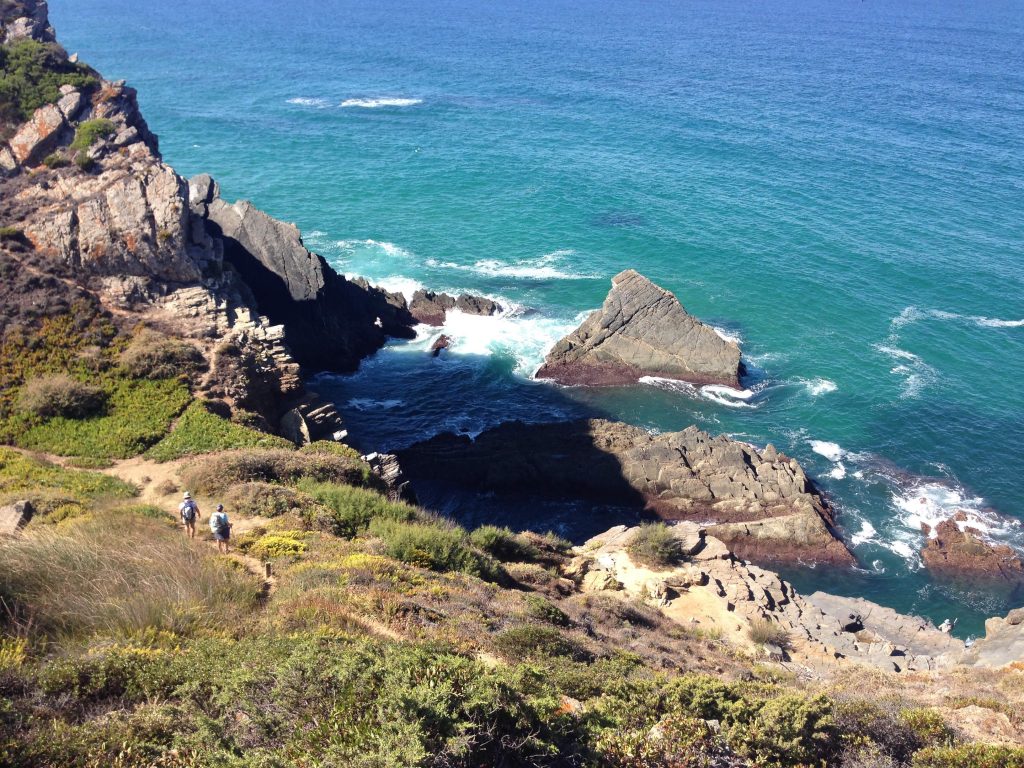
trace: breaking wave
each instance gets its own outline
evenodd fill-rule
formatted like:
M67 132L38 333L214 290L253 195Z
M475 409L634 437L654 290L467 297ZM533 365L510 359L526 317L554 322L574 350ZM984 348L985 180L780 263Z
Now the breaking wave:
M386 107L408 107L418 105L423 103L423 99L411 98L354 98L342 101L339 106L343 108L363 108L370 109Z

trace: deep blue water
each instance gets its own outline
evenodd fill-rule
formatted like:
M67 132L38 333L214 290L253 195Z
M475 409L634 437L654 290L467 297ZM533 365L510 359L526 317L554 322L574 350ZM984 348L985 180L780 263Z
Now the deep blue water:
M829 578L815 572L790 574L804 590L819 583L935 618L958 614L965 633L1008 603L990 590L934 584L919 565L920 525L964 508L996 538L1021 543L1024 395L1024 4L878 1L679 2L528 0L524 2L343 2L51 0L51 16L63 43L109 76L130 80L168 161L184 174L211 172L228 198L243 197L302 228L307 243L346 273L364 274L392 287L470 290L498 297L515 312L494 320L457 319L448 330L458 345L448 359L427 359L428 338L384 350L353 377L322 379L319 385L345 408L356 443L365 449L396 448L444 428L473 432L508 418L545 419L596 411L655 429L677 429L692 423L762 445L770 441L800 459L832 497L865 571ZM642 386L594 392L562 390L528 381L547 346L603 300L613 273L632 266L676 293L690 311L739 338L754 373L744 394Z

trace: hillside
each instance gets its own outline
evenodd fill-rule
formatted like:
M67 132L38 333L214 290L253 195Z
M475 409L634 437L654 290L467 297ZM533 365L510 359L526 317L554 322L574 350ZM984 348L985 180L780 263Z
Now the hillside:
M184 180L164 163L131 89L67 58L47 21L45 1L0 0L0 591L0 765L25 766L590 766L929 768L1024 766L1024 663L1020 659L1022 616L992 621L989 636L970 649L927 623L821 595L801 596L775 574L737 557L725 542L695 522L614 529L577 547L553 534L522 534L490 525L468 531L409 501L390 456L368 461L338 441L343 417L304 389L306 370L351 370L389 338L408 336L415 321L403 297L340 276L303 245L298 230L243 203L227 203L210 177ZM804 493L813 520L828 516L801 468L773 451L755 457ZM216 503L224 503L234 523L231 554L219 555L206 522ZM185 489L196 495L202 514L196 541L184 538L175 511ZM686 432L694 456L707 445L749 463L752 454L729 440ZM653 450L629 431L628 451Z

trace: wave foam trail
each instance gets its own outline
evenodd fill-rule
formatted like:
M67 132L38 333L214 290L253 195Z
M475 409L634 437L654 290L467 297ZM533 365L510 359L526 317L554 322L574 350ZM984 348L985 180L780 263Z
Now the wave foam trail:
M812 396L817 396L837 391L838 385L830 380L822 378L817 378L810 380L798 380L803 384L807 391Z
M1014 320L1009 320L976 315L968 315L936 309L922 310L914 306L908 306L902 310L898 316L891 321L891 328L896 329L927 319L934 319L972 323L980 327L995 328L1003 328L1024 327L1024 319Z
M962 531L967 526L977 529L986 535L1004 536L1010 534L1020 525L1014 521L1000 519L984 506L984 500L979 497L967 497L963 489L937 482L920 482L893 492L892 503L900 515L900 520L907 529L920 532L924 523L934 532L937 525L960 513L966 520L956 522Z
M935 382L938 377L937 371L919 356L908 351L886 344L875 344L875 349L897 361L903 361L891 368L890 372L904 377L903 390L901 394L901 399L910 399L918 396L924 388Z
M327 107L329 103L326 99L320 98L300 97L288 98L287 103L295 105L323 108Z
M415 255L408 250L388 241L380 241L372 239L366 239L364 240L340 240L335 243L336 247L343 251L355 254L363 250L373 250L378 251L386 256L398 258L411 258Z
M370 109L386 107L409 107L418 105L423 103L423 99L413 98L354 98L342 101L339 106L343 108L365 108Z
M347 406L359 411L391 410L404 406L405 402L399 399L392 399L376 400L369 398L353 398L347 402Z
M845 465L841 462L837 462L835 467L829 472L829 476L834 479L843 479L847 476L847 471Z
M835 463L839 463L847 454L846 450L834 442L815 440L809 440L808 443L813 451Z
M679 392L694 396L698 394L697 387L687 382L677 380L651 376L644 376L639 379L639 383L669 391Z
M699 391L702 397L724 406L736 408L755 408L754 404L746 402L755 396L756 392L750 389L738 390L722 385L707 385L701 387Z
M487 277L503 277L536 280L565 280L594 279L595 275L574 272L560 265L559 262L566 257L574 255L575 251L568 249L562 249L535 258L508 264L495 259L482 259L469 266L453 262L440 262L429 258L425 264L432 267L470 272Z
M852 545L855 546L866 543L874 543L877 535L877 530L869 521L863 520L859 531L851 536L850 540Z

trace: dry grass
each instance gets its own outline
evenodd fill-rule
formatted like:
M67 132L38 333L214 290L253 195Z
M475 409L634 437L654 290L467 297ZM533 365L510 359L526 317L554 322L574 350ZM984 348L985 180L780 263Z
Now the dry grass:
M218 558L201 545L187 542L171 524L135 513L126 511L79 519L57 528L42 528L25 537L0 543L0 595L4 609L0 619L20 634L58 639L79 637L91 633L114 633L154 628L183 633L205 626L219 627L230 626L253 606L261 586L250 576Z
M750 623L749 636L754 644L774 645L787 650L791 645L791 638L788 631L775 622L765 619L755 619Z

